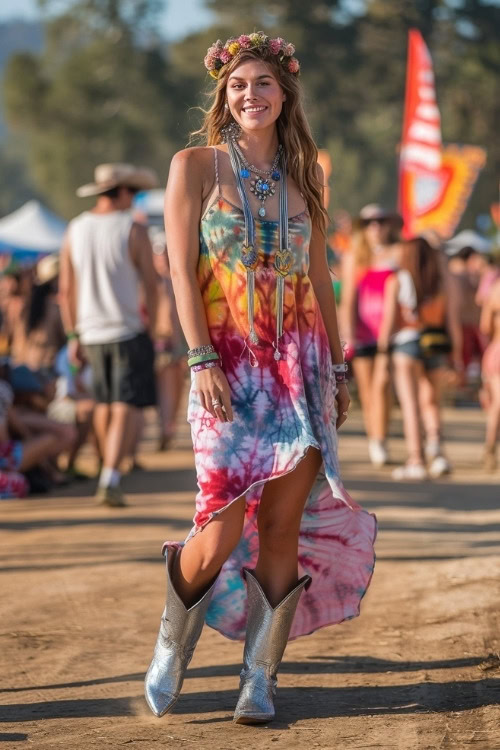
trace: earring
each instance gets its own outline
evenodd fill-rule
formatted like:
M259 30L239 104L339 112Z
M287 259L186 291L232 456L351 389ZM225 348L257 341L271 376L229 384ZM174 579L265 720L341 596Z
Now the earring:
M233 120L227 125L221 129L221 134L222 142L226 143L230 140L234 142L238 140L241 136L241 126Z
M225 110L228 110L229 108L229 106L227 102L225 102L224 106Z

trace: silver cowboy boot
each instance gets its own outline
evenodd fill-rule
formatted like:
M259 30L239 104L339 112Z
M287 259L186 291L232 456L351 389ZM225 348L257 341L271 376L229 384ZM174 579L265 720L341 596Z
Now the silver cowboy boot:
M187 668L202 630L207 609L215 586L215 581L196 604L187 609L174 588L171 578L173 567L177 554L177 550L167 548L166 555L167 587L167 603L161 619L160 628L152 661L145 678L145 696L148 704L154 714L160 717L170 710L178 699Z
M283 656L298 602L303 589L311 580L310 576L303 576L292 591L273 609L269 603L260 585L251 570L244 569L248 592L248 615L246 637L244 651L244 666L240 676L240 693L233 719L235 723L244 724L264 723L273 719L275 714L273 696L276 691L277 680L276 675Z

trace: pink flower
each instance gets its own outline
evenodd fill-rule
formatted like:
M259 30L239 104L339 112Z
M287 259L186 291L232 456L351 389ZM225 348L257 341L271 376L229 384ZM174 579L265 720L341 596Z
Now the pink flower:
M232 55L230 53L227 49L222 49L219 54L219 57L223 64L227 63L232 59Z
M204 60L204 64L207 69L208 70L212 70L215 66L215 61L216 57L214 53L212 53L209 51L205 57Z
M299 61L295 58L293 58L289 61L288 66L288 68L289 72L293 74L298 73L300 69L300 65Z
M277 55L280 52L282 44L282 40L279 38L275 38L277 39L271 39L269 43L269 47L271 54Z
M295 46L291 43L289 43L284 46L283 51L284 55L288 57L292 57L294 55L295 51Z
M237 40L243 49L247 49L251 47L251 40L249 36L247 35L241 35Z

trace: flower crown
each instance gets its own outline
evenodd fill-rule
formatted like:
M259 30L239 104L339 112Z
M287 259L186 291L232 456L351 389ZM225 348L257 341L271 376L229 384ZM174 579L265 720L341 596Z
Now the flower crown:
M292 74L298 75L300 70L300 62L293 56L295 52L295 46L280 37L272 39L262 32L256 32L249 35L242 35L227 40L224 45L219 39L208 49L204 61L206 69L213 78L217 79L223 67L232 60L242 51L248 49L265 49L272 55L276 55L287 71Z

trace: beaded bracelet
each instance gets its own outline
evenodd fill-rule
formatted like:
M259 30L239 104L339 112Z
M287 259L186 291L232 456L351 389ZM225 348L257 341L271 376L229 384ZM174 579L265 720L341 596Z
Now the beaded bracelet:
M213 345L203 345L192 349L187 352L187 356L190 358L205 354L207 354L215 352Z
M344 384L348 382L348 379L345 372L339 373L341 372L334 372L334 378L337 384Z
M217 360L219 359L219 355L215 351L213 352L191 357L188 360L188 366L191 367L200 363L208 361Z
M219 365L218 361L209 361L196 365L195 365L191 368L193 372L199 372L203 370L208 369L215 367Z

